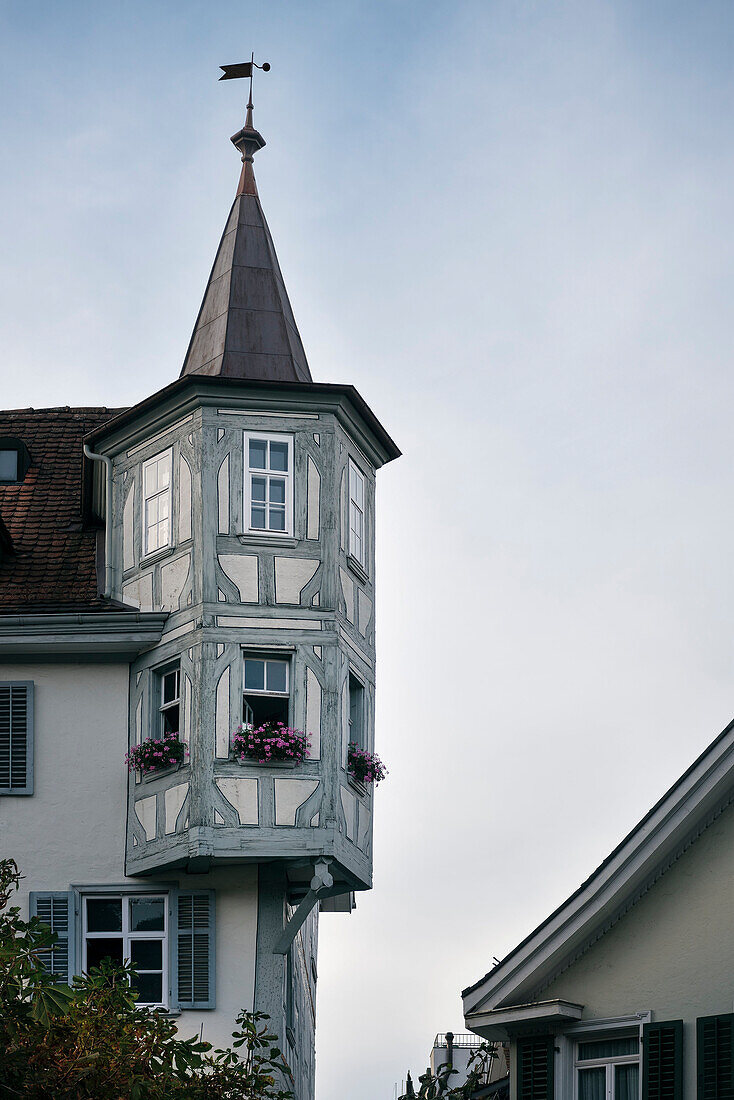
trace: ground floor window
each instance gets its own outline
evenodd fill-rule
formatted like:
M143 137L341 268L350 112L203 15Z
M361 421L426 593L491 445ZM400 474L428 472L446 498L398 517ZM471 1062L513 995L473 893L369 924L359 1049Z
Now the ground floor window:
M639 1100L639 1073L640 1049L639 1036L635 1035L630 1037L591 1040L578 1043L576 1056L577 1100Z
M167 934L167 895L97 895L83 897L83 924L82 935L84 972L99 965L106 958L118 964L129 961L137 965L137 973L133 984L139 995L138 1004L167 1007L168 997Z

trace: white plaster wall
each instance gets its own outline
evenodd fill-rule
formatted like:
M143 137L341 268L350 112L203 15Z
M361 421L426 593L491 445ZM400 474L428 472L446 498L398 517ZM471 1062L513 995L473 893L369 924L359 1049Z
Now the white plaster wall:
M124 756L127 746L129 667L125 664L0 664L0 680L32 680L34 684L34 758L35 794L29 797L0 797L0 856L15 858L24 877L16 900L27 917L30 890L66 891L73 884L135 884L136 879L124 876L124 860L127 778ZM236 1012L253 1006L257 921L257 868L242 866L215 870L209 875L161 874L161 884L177 883L185 889L212 888L216 890L216 1007L214 1011L183 1012L177 1021L182 1035L198 1034L203 1026L203 1037L217 1046L229 1043ZM143 881L154 884L154 876Z
M730 807L652 888L648 893L578 961L538 994L541 1000L561 998L584 1005L584 1018L606 1018L651 1009L653 1021L684 1019L685 1096L696 1096L696 1046L695 1025L696 1017L731 1012L734 1004L734 955L730 947L734 942L734 811Z

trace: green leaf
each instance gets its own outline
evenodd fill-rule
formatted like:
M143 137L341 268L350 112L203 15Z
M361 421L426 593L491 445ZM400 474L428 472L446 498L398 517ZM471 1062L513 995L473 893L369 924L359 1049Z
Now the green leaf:
M34 991L33 998L33 1005L31 1013L32 1018L44 1026L49 1027L53 1018L66 1012L73 997L73 993L69 986L64 984L57 985L38 985Z

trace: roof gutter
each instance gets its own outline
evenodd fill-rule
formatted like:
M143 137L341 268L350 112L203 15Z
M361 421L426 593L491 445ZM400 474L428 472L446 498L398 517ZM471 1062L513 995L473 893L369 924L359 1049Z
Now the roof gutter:
M88 445L84 443L84 455L90 460L103 462L106 468L105 515L105 584L103 596L107 599L111 598L113 586L113 574L111 557L112 543L112 460L107 456L91 451Z

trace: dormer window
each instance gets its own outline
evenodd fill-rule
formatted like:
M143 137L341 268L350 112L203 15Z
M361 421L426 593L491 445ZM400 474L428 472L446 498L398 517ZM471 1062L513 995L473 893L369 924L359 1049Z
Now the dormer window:
M293 530L293 501L292 482L293 460L293 437L288 435L245 433L245 525L249 532L282 535L291 535Z
M144 555L150 554L171 545L171 524L172 494L171 487L172 453L170 449L143 463L143 472Z
M30 457L26 448L22 441L10 438L0 438L0 485L15 484L22 481L30 463Z

